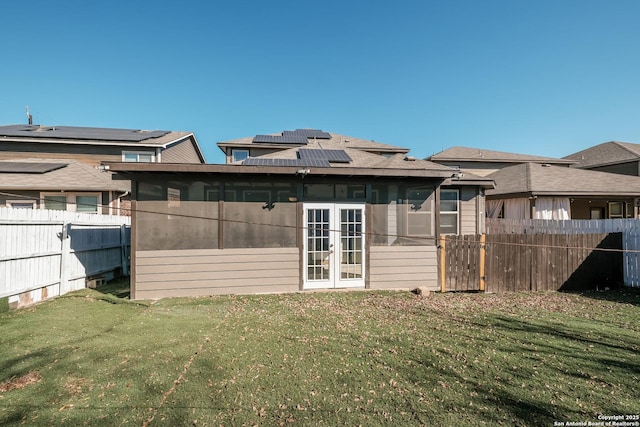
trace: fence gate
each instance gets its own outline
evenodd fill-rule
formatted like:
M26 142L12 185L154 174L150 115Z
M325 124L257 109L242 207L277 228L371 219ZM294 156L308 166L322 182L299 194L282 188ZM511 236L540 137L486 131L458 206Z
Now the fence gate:
M481 251L484 235L447 235L440 238L439 262L440 284L442 292L449 291L478 291L483 290L482 284L482 279L484 275L484 265L480 262L482 257Z

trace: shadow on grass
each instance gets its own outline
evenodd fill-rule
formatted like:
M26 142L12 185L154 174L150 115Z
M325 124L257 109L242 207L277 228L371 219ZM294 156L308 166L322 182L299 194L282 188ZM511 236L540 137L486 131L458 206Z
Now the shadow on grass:
M640 288L633 288L621 286L607 290L597 291L598 290L578 291L564 291L565 293L579 295L583 297L589 298L597 300L628 304L636 306L640 306Z
M129 277L125 277L121 278L115 279L103 285L97 287L95 290L103 294L113 296L117 298L124 299L130 299L130 282Z

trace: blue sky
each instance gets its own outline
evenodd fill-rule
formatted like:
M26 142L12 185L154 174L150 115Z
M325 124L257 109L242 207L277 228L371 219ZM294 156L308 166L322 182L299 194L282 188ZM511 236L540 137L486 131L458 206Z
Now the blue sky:
M560 157L602 142L616 140L640 143L640 0L548 0L344 1L119 1L45 1L6 2L2 7L0 85L0 124L26 123L25 106L29 106L37 124L194 131L209 163L224 161L215 142L303 127L314 128L410 148L413 156L424 157L456 145L537 155Z

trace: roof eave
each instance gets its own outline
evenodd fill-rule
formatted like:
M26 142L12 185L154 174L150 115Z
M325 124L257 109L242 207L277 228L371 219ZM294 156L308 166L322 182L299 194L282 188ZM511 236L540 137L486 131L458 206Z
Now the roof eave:
M366 168L359 168L341 167L337 168L329 167L307 167L253 166L226 164L179 164L157 163L153 164L145 163L119 163L104 163L110 171L124 174L149 172L162 173L194 173L217 174L278 175L331 176L355 176L431 178L446 179L452 176L451 171L421 169Z
M0 137L3 141L22 143L26 142L31 143L59 144L80 145L99 145L116 146L139 147L151 147L155 148L159 147L166 148L166 146L176 143L188 136L184 135L161 144L157 143L134 142L120 141L106 140L66 139L62 138L58 139L42 138L21 138L1 136Z

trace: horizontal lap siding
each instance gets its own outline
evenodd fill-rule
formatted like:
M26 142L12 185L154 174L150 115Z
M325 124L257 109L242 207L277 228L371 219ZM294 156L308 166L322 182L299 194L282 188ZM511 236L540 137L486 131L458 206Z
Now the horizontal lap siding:
M402 288L409 289L424 286L437 290L437 251L435 246L371 246L370 251L370 260L369 285L371 289L393 289Z
M460 198L460 234L464 235L471 234L477 234L478 232L477 222L478 206L477 193L476 189L462 188Z
M199 156L191 139L187 139L171 146L165 149L161 154L163 163L201 163Z
M299 290L299 253L297 248L282 248L266 249L224 249L165 251L138 251L136 255L135 299L144 299L177 296L200 296L218 294L241 294L275 292L293 292Z

